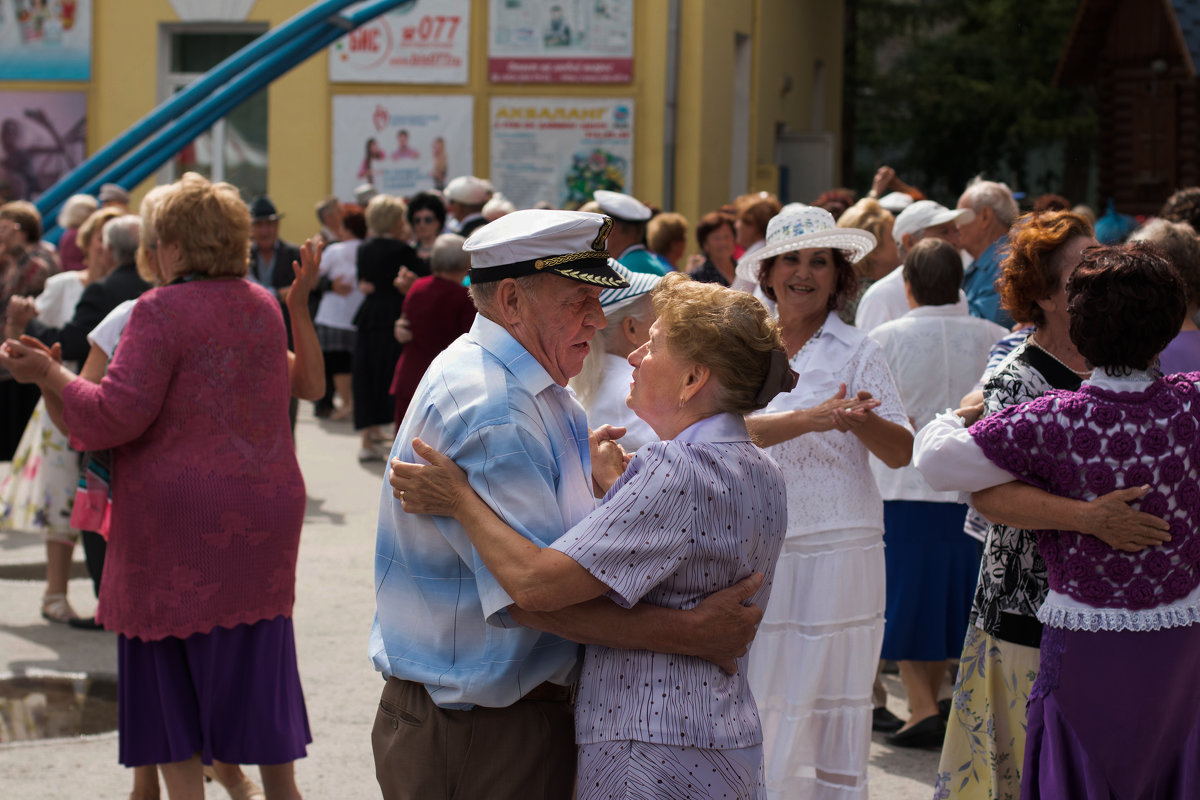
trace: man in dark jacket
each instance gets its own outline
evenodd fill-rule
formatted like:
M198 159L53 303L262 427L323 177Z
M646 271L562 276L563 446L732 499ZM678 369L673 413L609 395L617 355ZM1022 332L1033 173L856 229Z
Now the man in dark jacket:
M261 285L274 293L279 301L287 334L287 345L290 350L293 346L290 319L285 300L294 279L293 262L300 261L300 252L298 247L279 238L278 234L280 215L272 201L265 195L254 199L250 206L252 220L250 260L247 278ZM298 402L293 396L289 406L289 414L293 435L298 411ZM315 314L317 297L310 297L310 313Z

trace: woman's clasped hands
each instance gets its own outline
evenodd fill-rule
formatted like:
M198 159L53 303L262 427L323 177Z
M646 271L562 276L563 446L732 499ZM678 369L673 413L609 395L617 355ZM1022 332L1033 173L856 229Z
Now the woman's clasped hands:
M836 394L818 405L801 411L806 417L811 431L818 432L833 430L848 432L864 423L881 403L867 391L860 391L853 397L847 397L847 388L845 383L841 383Z
M23 335L18 339L9 339L0 346L0 365L11 373L14 379L21 383L36 383L46 377L54 367L61 363L61 346L57 343L50 348L34 337Z

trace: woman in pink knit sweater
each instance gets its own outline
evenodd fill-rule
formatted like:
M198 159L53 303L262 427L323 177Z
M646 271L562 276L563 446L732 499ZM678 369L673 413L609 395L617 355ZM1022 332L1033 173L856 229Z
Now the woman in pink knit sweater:
M297 667L291 618L296 560L306 494L292 444L287 411L290 394L316 400L324 391L323 364L306 299L318 275L319 254L308 245L288 299L296 353L288 353L282 315L273 294L242 278L247 270L251 216L234 188L188 173L162 200L155 218L159 262L170 283L144 294L134 307L106 376L98 386L77 378L29 340L5 343L0 360L19 380L36 382L49 402L60 401L73 448L81 450L113 449L113 520L97 620L118 634L120 761L128 766L159 764L171 798L203 797L202 763L260 764L268 798L298 798L291 765L311 741Z

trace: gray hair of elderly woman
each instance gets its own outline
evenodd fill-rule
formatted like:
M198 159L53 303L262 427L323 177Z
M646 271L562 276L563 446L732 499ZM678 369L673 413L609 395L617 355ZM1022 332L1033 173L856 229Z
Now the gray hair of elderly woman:
M981 176L977 176L968 183L962 195L968 206L977 211L984 206L990 207L994 212L998 220L1006 227L1011 227L1019 215L1019 207L1009 187L1003 183L985 180Z
M430 270L436 274L451 274L464 272L470 268L470 255L462 249L466 239L458 234L448 233L442 233L435 239L430 256Z
M1164 253L1183 279L1187 292L1187 301L1189 306L1200 306L1200 235L1187 223L1170 221L1163 219L1156 219L1149 222L1130 236L1129 241L1143 241L1155 245Z
M99 206L97 199L91 195L77 194L69 197L63 206L57 217L57 225L63 229L78 228Z
M138 215L127 214L111 220L103 229L102 235L104 244L111 254L113 264L119 266L134 262L140 242L140 237L142 221Z

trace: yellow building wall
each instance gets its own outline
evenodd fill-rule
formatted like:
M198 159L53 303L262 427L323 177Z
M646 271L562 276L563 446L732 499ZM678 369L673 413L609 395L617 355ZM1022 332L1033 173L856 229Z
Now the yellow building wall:
M772 161L776 125L782 123L794 130L810 130L812 112L812 65L818 57L826 64L827 83L823 128L837 132L840 122L842 61L841 48L843 4L838 0L681 0L678 63L679 84L673 208L692 220L730 200L729 160L745 158L752 189L776 190ZM327 51L316 55L271 84L268 97L268 191L284 215L282 236L297 241L317 229L312 207L331 191L332 99L335 94L473 95L475 173L487 177L490 163L490 101L493 96L631 97L635 105L633 192L646 203L661 205L665 195L663 166L668 44L669 0L635 0L633 81L627 85L491 84L487 81L488 0L472 0L469 78L465 86L330 83ZM97 0L93 6L92 80L88 83L3 82L0 91L87 91L87 150L92 154L154 108L158 101L160 24L180 21L169 0ZM751 36L752 55L750 140L747 153L731 153L734 37L738 32ZM245 21L277 26L309 5L303 0L258 0ZM155 183L153 177L134 189L135 202ZM791 90L781 91L788 75Z

